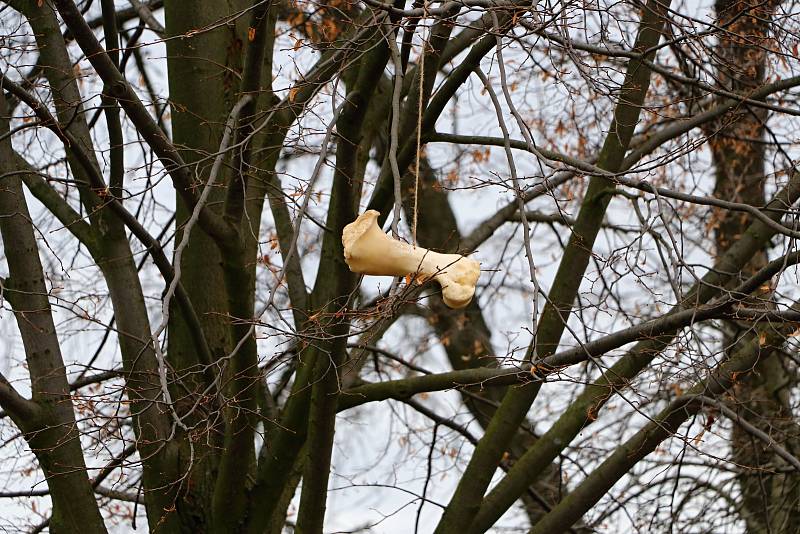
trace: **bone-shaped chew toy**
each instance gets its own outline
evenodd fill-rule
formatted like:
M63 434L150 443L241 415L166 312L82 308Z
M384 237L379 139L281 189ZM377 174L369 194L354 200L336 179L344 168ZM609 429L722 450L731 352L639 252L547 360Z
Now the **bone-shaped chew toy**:
M373 210L368 210L344 228L342 238L345 260L352 272L371 275L394 276L405 276L411 274L417 274L424 280L432 277L441 285L443 298L446 305L452 308L463 308L472 300L480 273L480 263L476 261L457 254L442 254L408 244L391 238L384 233L376 223L380 212Z

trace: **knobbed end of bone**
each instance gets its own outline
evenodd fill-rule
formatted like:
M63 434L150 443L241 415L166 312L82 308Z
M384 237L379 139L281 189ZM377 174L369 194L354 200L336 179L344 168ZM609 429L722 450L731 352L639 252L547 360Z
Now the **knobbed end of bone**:
M451 308L457 309L465 307L469 304L474 295L478 278L480 274L480 262L466 257L455 255L441 255L446 257L451 256L458 256L455 262L443 267L440 273L435 276L436 279L442 287L442 294L444 303Z
M374 210L369 210L344 228L342 238L345 261L352 272L371 275L400 276L419 274L423 278L434 278L441 285L443 298L446 305L452 308L462 308L469 304L474 295L476 284L480 274L480 262L455 254L443 254L431 251L392 239L385 234L376 223L380 213Z

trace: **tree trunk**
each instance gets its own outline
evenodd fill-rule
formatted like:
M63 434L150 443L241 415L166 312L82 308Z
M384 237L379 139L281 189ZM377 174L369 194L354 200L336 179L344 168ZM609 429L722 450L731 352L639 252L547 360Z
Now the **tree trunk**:
M223 23L230 14L249 7L245 1L204 0L192 2L169 0L164 5L166 28L170 35L178 37L166 40L172 138L186 163L193 166L198 194L208 179L214 155L219 148L227 116L235 102L239 83L237 76L241 71L245 17L238 17L236 23ZM181 264L181 282L192 301L213 357L219 359L230 353L234 346L229 314L229 297L225 283L222 254L212 238L195 225L183 254ZM200 423L198 431L205 433L194 437L194 459L190 458L190 448L185 436L176 442L175 460L182 476L192 461L192 471L184 483L175 507L180 519L182 532L210 531L212 523L212 502L220 455L223 445L224 425L218 421L211 429ZM168 359L182 387L175 393L179 413L190 409L207 386L199 367L203 363L198 360L189 327L175 308L170 317L167 346ZM214 211L221 213L220 205L224 199L227 178L223 171L208 202ZM181 229L190 215L180 195L176 192L176 244L181 238ZM202 410L195 410L194 417L185 422L190 428L205 416Z
M777 472L776 468L786 467L786 463L764 442L756 439L740 425L733 423L731 460L744 471L738 476L741 493L741 515L750 533L787 532L800 523L800 479L794 474ZM716 124L709 140L716 169L715 196L724 200L761 206L765 203L765 145L762 141L765 133L766 109L743 106ZM775 8L775 2L719 0L715 3L717 22L728 31L721 32L716 49L716 66L719 79L725 90L746 94L763 84L767 65L768 26ZM791 446L790 432L798 432L794 425L788 396L797 379L783 363L783 356L778 351L758 360L753 372L740 379L734 387L732 405L743 419L770 435L776 442ZM718 252L724 251L743 233L749 221L746 214L719 210L714 215L715 234ZM766 250L761 250L742 272L745 277L763 266L767 260ZM726 352L733 352L737 347L741 332L733 323L733 332L725 335L723 341ZM765 288L748 305L766 308L770 306L771 292Z

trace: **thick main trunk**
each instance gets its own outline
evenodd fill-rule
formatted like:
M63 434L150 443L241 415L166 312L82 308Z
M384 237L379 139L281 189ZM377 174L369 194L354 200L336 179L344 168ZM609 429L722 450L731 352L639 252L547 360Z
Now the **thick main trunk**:
M171 109L172 139L187 165L195 165L195 186L201 190L209 175L214 153L218 150L227 116L235 102L244 43L246 16L229 23L223 23L230 15L248 7L248 2L207 0L191 2L173 0L164 2L165 22L168 35L178 37L166 40L169 90ZM226 287L222 254L213 239L196 226L192 230L188 245L183 252L181 264L181 282L194 306L213 357L219 359L232 352L234 344L229 313L229 296ZM221 421L208 426L208 414L200 408L184 422L191 428L196 425L200 434L193 436L194 448L193 452L185 436L178 435L174 446L174 459L180 472L187 475L175 505L183 532L212 531L212 502L220 456L224 448L223 442L224 428ZM208 386L192 341L192 333L174 305L168 329L167 359L181 384L174 394L180 413L188 412ZM219 213L227 181L223 171L207 205ZM181 238L181 229L190 215L180 195L176 193L177 244Z
M201 188L208 178L213 158L207 157L218 150L227 114L233 106L237 84L234 74L241 62L242 41L228 24L185 37L188 32L214 25L235 11L228 1L207 1L193 2L167 1L164 6L167 31L176 38L167 40L169 92L173 143L178 147L185 162L196 167L195 187ZM212 354L217 357L227 354L232 348L224 278L221 253L213 240L199 228L194 228L181 261L181 281L196 309ZM169 329L169 357L176 369L186 369L198 363L188 328L176 313ZM220 176L207 204L217 211L224 196L224 177ZM179 231L188 219L189 213L179 194L176 194L176 223Z

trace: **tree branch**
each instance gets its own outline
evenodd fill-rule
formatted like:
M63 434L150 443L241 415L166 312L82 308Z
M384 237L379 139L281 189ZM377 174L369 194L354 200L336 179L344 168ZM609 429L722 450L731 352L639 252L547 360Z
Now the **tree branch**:
M172 178L181 197L189 208L193 208L197 201L194 191L194 179L179 153L167 136L155 122L129 83L119 71L98 41L93 32L72 0L53 0L64 22L75 37L76 41L108 89L109 94L116 98L142 136L153 149ZM210 210L206 208L201 211L200 226L222 246L235 236L235 230Z
M484 499L484 503L475 519L476 528L488 529L539 475L542 469L563 451L580 431L595 420L600 409L614 394L630 386L630 381L652 362L654 358L669 346L676 332L671 332L661 336L640 341L599 378L585 389L534 446L529 449L516 463L509 472ZM682 303L672 308L675 312L697 306L707 302L724 290L725 286L752 258L774 234L772 230L757 219L714 265L704 277L687 292ZM768 205L770 211L764 211L772 217L779 217L778 212L793 205L800 197L800 173L795 173L789 183L775 195ZM765 269L775 268L775 263L770 263Z

